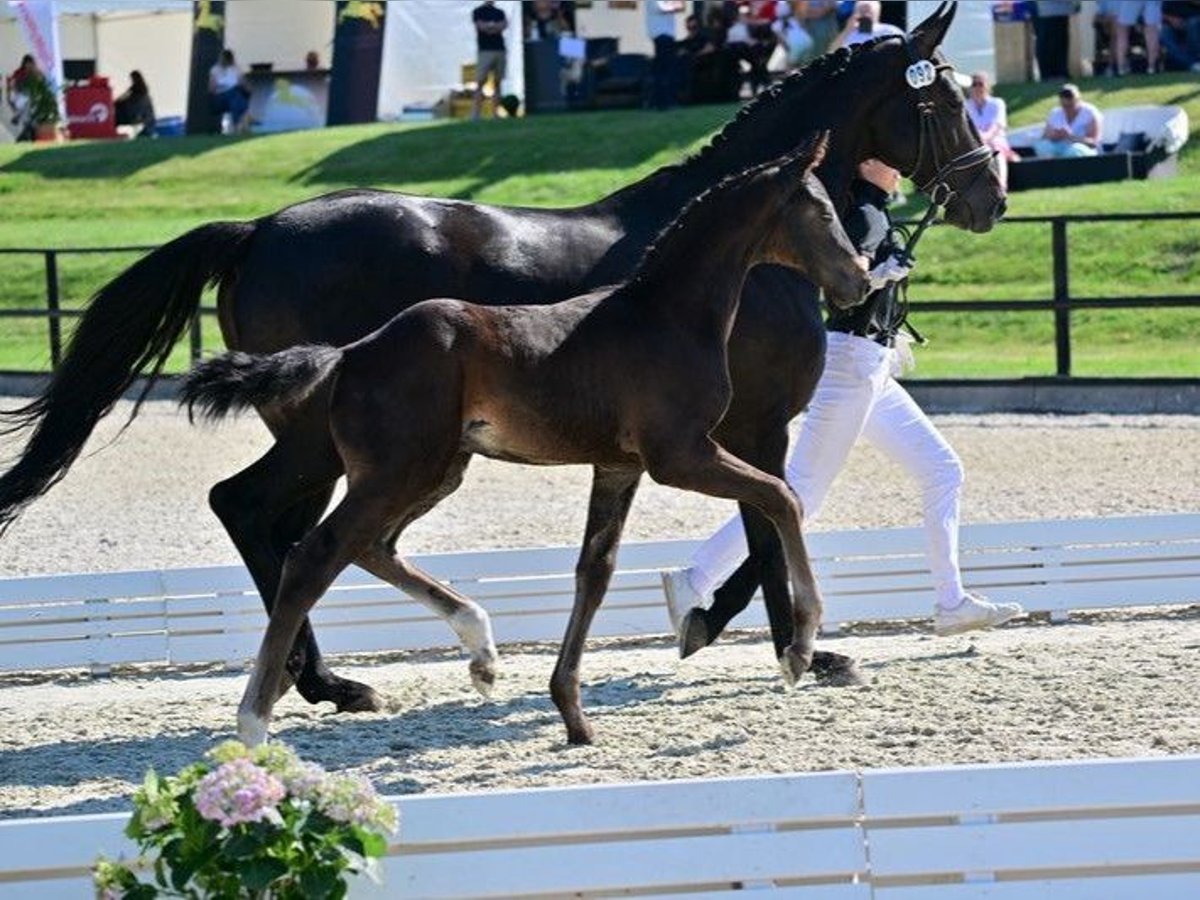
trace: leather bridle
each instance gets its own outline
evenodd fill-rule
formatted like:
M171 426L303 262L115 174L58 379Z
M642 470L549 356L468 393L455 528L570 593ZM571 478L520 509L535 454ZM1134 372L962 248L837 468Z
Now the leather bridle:
M993 157L994 151L983 145L955 156L943 164L940 160L949 154L949 142L936 114L937 103L928 91L940 78L943 72L954 72L954 67L947 63L936 64L919 58L906 35L902 40L911 63L906 72L906 81L909 87L917 93L916 107L920 117L917 155L911 172L907 175L921 191L929 197L933 206L945 206L959 193L950 183L950 176L979 168L974 177L978 177ZM916 179L926 157L931 152L934 175L922 183Z

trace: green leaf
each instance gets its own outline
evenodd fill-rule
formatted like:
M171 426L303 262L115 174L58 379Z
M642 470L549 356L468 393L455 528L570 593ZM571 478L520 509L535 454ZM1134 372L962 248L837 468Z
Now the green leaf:
M386 855L388 844L387 839L378 833L362 827L355 826L355 834L362 847L361 853L368 857L381 857Z
M288 870L287 865L277 859L268 857L249 860L241 865L239 869L239 877L242 884L248 890L252 892L264 891L272 882L286 874Z
M343 877L337 869L329 867L320 867L306 869L300 876L300 884L305 896L313 900L331 900L345 895L345 885Z

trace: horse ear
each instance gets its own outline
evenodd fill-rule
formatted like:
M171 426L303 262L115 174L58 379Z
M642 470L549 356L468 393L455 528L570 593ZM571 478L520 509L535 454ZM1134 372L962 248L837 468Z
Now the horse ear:
M911 40L921 59L929 59L943 41L957 10L957 3L947 0L939 6L937 10L911 32Z
M827 153L830 141L830 130L823 130L817 134L811 142L806 154L810 157L804 174L810 173L821 165Z

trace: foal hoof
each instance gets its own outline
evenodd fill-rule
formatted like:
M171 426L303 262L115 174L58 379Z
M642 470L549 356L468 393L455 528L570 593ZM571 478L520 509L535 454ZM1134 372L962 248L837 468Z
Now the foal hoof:
M701 608L697 607L688 611L680 622L678 643L680 659L685 659L707 646L711 643L708 633L708 628Z
M493 660L472 660L469 667L469 671L472 683L479 694L486 699L492 699L496 677L496 672Z
M779 658L780 669L786 684L789 688L794 687L803 675L809 669L812 656L811 652L806 654L799 651L793 646L789 646Z
M818 683L825 686L854 686L866 684L867 680L861 672L853 658L841 654L824 651L816 651L813 656L811 668Z

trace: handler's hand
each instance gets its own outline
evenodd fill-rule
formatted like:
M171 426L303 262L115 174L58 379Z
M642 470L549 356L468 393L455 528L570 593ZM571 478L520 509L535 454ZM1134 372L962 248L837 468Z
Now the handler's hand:
M890 283L901 281L908 277L913 266L902 261L895 255L891 255L868 273L871 290L878 290Z

